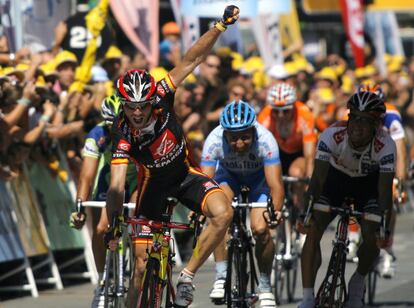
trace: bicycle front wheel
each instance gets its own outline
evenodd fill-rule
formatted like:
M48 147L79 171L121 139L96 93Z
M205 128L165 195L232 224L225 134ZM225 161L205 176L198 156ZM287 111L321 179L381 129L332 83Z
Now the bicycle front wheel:
M377 281L377 277L378 275L376 271L374 270L373 270L369 272L367 279L367 297L368 297L367 301L369 305L373 305L375 298L376 289Z
M282 300L283 293L285 285L285 279L286 273L285 268L283 262L283 257L285 253L285 248L286 240L285 229L284 224L287 222L283 221L281 226L277 229L277 237L275 249L275 256L273 266L273 278L274 278L273 282L275 299L277 304L280 305Z
M236 307L241 308L248 307L245 300L248 278L246 271L247 262L246 257L246 252L240 247L236 243L232 243L228 249L228 267L226 280L226 284L225 288L227 307Z
M158 275L160 267L160 264L158 260L154 258L150 258L147 263L144 276L144 281L142 285L142 291L140 297L139 302L137 307L144 308L156 308L160 307L161 298L160 289L161 291L159 277Z

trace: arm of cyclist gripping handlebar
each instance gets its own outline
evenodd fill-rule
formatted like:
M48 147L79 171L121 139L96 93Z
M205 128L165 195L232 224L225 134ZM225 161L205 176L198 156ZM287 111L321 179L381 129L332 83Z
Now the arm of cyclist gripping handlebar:
M283 203L285 195L283 182L282 177L282 170L280 164L271 164L269 165L265 165L264 170L266 182L270 190L270 197L271 197L274 210L276 216L276 220L280 220L282 216Z
M71 213L70 218L70 227L73 228L78 229L78 230L82 228L85 223L86 219L86 215L84 206L82 205L82 201L81 199L77 199L75 208L76 207L75 211Z
M107 202L106 204L108 221L112 221L112 216L113 218L114 213L122 213L122 209L124 197L124 190L127 171L128 164L111 164L111 177L110 184L107 195Z

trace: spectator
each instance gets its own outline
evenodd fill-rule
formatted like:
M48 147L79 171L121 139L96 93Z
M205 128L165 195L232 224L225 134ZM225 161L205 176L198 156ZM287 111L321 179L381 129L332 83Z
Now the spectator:
M163 38L162 42L160 44L160 65L164 67L165 69L169 70L176 66L179 62L181 58L181 49L180 38L181 32L179 26L173 21L171 21L166 23L162 26L162 30L161 30Z

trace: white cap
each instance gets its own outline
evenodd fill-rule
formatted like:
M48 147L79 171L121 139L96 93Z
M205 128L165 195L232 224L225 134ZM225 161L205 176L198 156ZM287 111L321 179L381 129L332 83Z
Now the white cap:
M109 80L107 72L101 67L99 66L93 66L91 71L92 75L92 81L95 82L105 82Z
M289 75L284 67L284 65L282 64L276 64L269 69L267 73L269 77L273 78L274 79L284 79L288 77Z

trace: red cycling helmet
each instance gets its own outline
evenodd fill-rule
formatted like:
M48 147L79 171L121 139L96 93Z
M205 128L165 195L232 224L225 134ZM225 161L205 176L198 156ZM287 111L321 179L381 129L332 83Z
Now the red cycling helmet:
M156 84L154 78L145 70L134 69L128 71L122 76L117 80L117 89L118 95L123 106L126 104L130 107L135 109L144 104L149 103L154 104L155 102Z

